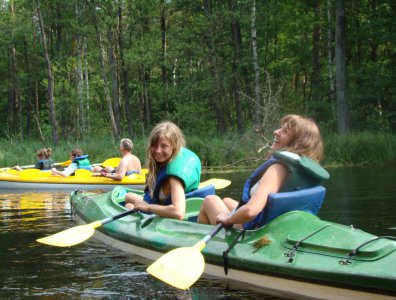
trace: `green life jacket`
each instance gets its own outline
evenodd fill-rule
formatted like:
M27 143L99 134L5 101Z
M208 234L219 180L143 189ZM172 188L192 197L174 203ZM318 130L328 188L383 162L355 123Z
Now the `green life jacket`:
M185 193L188 193L197 189L200 182L201 170L201 163L199 157L195 153L188 149L183 147L172 161L162 168L158 172L152 198L150 192L149 187L146 187L144 198L145 201L151 204L158 204L158 199L161 187L163 183L167 180L169 176L174 176L181 180L184 186ZM168 197L164 203L161 204L166 205L171 204L171 197Z
M88 155L85 155L77 157L73 160L73 163L76 163L78 165L78 169L83 169L92 170L92 167L88 159Z

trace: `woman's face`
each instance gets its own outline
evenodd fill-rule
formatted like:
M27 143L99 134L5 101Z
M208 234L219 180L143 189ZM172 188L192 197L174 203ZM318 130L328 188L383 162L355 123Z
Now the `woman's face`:
M173 153L173 148L169 140L165 138L160 138L157 144L152 146L151 147L151 151L154 158L157 163L163 163L168 161L171 157Z
M271 150L275 151L287 147L291 144L292 140L291 134L290 133L287 129L286 124L283 124L281 127L273 132L274 134L274 140L271 146Z

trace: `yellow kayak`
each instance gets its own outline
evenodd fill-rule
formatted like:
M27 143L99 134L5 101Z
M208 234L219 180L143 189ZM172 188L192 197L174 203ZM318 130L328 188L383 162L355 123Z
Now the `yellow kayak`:
M50 171L42 171L35 169L29 169L18 171L9 169L7 170L0 170L0 190L37 190L60 189L66 189L71 190L78 189L91 190L95 189L104 190L110 190L119 185L136 189L144 189L146 177L148 170L143 168L141 174L133 174L126 176L120 181L115 180L101 176L98 174L94 174L87 170L81 169L76 170L76 174L68 177L53 176Z

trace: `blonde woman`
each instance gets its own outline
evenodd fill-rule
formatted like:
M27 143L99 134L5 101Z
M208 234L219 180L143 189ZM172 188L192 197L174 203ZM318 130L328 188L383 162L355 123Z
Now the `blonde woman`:
M197 155L193 152L185 147L185 140L182 132L178 126L171 122L165 121L156 125L151 132L149 138L146 152L149 172L144 197L133 193L127 193L125 199L127 208L149 213L154 213L160 216L182 220L185 214L185 209L186 193L197 189L200 181L201 169L201 163Z
M308 118L297 115L288 115L282 118L280 128L274 131L274 140L271 147L271 154L274 154L249 177L245 184L242 195L241 206L233 215L229 213L237 208L240 203L230 198L226 198L222 199L214 195L207 196L204 201L199 214L198 219L198 223L211 224L221 223L225 226L230 226L237 223L239 228L243 225L244 229L253 229L262 227L263 215L269 195L273 193L295 191L300 190L319 185L322 180L328 178L328 173L317 163L322 159L323 153L323 146L321 136L318 128L314 121ZM300 162L301 157L306 158L302 161L308 162L304 167Z

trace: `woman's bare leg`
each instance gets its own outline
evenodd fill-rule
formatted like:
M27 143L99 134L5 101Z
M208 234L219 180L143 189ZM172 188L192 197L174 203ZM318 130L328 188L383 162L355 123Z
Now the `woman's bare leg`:
M229 212L229 210L225 204L221 199L221 198L215 195L208 195L210 196L206 196L201 207L200 212L198 216L197 222L199 223L208 224L212 224L212 225L216 224L216 219L217 215L223 212Z

